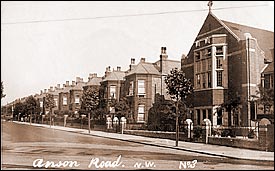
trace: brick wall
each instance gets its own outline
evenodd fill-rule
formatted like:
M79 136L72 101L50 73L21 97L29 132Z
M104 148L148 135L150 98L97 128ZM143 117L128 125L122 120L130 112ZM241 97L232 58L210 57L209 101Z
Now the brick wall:
M218 137L210 137L208 138L209 144L221 145L234 147L243 148L259 150L265 151L265 147L260 145L260 143L255 139L248 139L236 138Z

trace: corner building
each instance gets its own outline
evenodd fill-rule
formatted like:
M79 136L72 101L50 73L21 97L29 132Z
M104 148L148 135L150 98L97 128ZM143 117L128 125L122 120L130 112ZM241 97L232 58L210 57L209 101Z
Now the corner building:
M274 49L274 33L269 31L264 30L225 21L219 19L210 11L203 24L187 56L182 58L181 65L182 70L186 73L186 75L192 82L194 86L193 102L193 114L192 119L195 125L199 125L203 124L203 119L208 118L214 127L221 126L251 126L256 116L254 103L252 103L253 99L253 95L256 95L257 86L261 83L261 73L269 61L272 61L272 49ZM235 99L239 99L241 103L239 110L231 114L225 110L218 110L221 104L230 102Z

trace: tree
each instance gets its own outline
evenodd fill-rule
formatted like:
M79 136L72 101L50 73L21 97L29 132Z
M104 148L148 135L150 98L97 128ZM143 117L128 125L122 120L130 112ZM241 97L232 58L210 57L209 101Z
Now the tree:
M4 93L4 88L2 80L1 82L1 99L5 97L7 95L5 94Z
M81 109L87 112L84 113L87 114L88 112L88 121L89 133L90 131L90 116L92 111L92 118L95 119L96 117L96 109L98 109L99 105L99 91L91 86L83 91L83 94L81 98Z
M41 111L39 103L32 95L28 97L27 98L25 102L26 114L30 114L30 124L32 121L32 119L33 113L36 117L36 114L40 113L40 109Z
M176 146L178 146L179 132L179 126L178 122L179 112L178 108L179 100L181 100L184 104L186 103L186 99L193 91L193 87L190 80L185 77L185 73L181 70L176 68L173 68L170 72L165 78L166 87L168 91L166 92L170 95L171 99L175 100L176 102Z
M228 113L228 125L231 126L231 115L235 116L236 114L236 113L240 107L241 103L241 101L240 96L234 96L236 97L230 96L230 99L226 100L224 103L220 104L218 108L217 107L217 111L220 110L221 110L225 109ZM237 123L236 122L235 117L233 117L234 119L233 121L234 125L239 124Z
M50 117L50 125L51 127L52 118L51 117L53 113L52 109L55 107L55 103L54 96L51 94L46 94L44 102L44 106L46 109L50 109L50 115L49 113Z
M266 88L259 85L258 88L259 88L256 93L259 96L256 96L258 99L259 104L263 105L264 113L266 113L270 110L273 105L274 107L274 89L273 87L269 88Z
M153 107L150 108L148 114L148 128L149 130L158 131L176 131L176 125L175 127L176 117L176 109L173 102L169 100L164 100L163 98L159 100L157 100L160 96L162 95L156 94L156 100L154 104L153 103ZM184 105L180 100L178 105L179 111L185 111L185 109ZM187 112L182 112L180 113L179 114L179 120L183 120L182 121L186 120L186 115L184 115L182 114Z
M14 110L13 115L14 113L14 117L17 116L17 120L19 121L21 119L19 118L25 116L25 111L26 111L24 103L20 102L19 102L15 104Z
M119 121L119 125L120 127L120 122L122 117L124 117L129 118L130 108L128 101L126 97L121 98L119 101L115 101L115 102L113 106L115 109L115 115L118 117Z

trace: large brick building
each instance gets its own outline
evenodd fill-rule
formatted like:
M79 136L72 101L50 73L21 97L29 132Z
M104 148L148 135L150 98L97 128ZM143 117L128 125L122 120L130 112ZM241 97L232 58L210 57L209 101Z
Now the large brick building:
M251 120L255 119L254 107L251 103L252 95L256 94L257 87L261 82L261 73L266 64L266 61L272 61L271 49L274 48L274 33L269 31L259 29L225 21L219 19L210 11L203 24L187 56L182 59L182 68L187 77L191 79L194 86L193 107L193 119L195 125L201 125L203 118L209 118L214 126L222 125L227 126L235 125L236 126L251 126ZM220 105L231 101L235 99L240 99L239 112L235 112L234 115L224 110L218 110Z
M125 79L125 88L126 96L130 104L131 112L131 123L136 124L146 124L148 120L148 112L151 107L155 101L155 95L157 94L164 95L166 99L170 99L166 92L166 86L164 82L164 77L169 73L172 68L180 68L180 61L170 60L166 52L166 47L162 47L161 50L160 59L156 62L153 63L145 61L145 58L141 58L139 63L135 65L135 59L132 58L129 70L126 72Z

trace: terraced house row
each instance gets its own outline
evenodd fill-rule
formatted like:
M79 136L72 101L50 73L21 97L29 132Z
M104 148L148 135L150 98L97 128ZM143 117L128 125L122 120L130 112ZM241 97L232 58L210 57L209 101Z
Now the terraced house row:
M148 112L155 101L156 94L163 95L165 99L170 99L166 92L166 86L164 82L165 75L169 73L172 68L181 68L192 82L194 90L191 100L190 116L196 126L203 124L203 119L208 118L212 123L214 127L221 126L251 126L263 115L274 121L274 111L273 106L267 110L258 104L256 100L258 86L274 88L274 33L270 31L260 29L225 21L218 18L210 11L203 24L187 56L183 55L180 60L169 60L165 47L161 47L161 52L159 57L156 62L147 62L145 58L141 58L138 62L133 58L130 59L129 68L124 70L121 67L111 70L111 67L107 67L104 76L97 76L97 74L90 74L88 78L88 82L84 82L82 78L77 77L70 85L68 80L61 89L59 85L43 90L40 94L35 96L40 102L42 108L43 106L43 98L48 92L54 95L56 106L54 110L65 111L73 111L77 116L81 103L81 97L84 89L90 86L103 89L103 98L108 99L113 98L117 100L123 97L127 98L130 103L131 110L128 120L129 124L133 124L141 126L147 123L148 119ZM224 110L220 110L219 106L236 99L240 102L238 110L233 113Z

